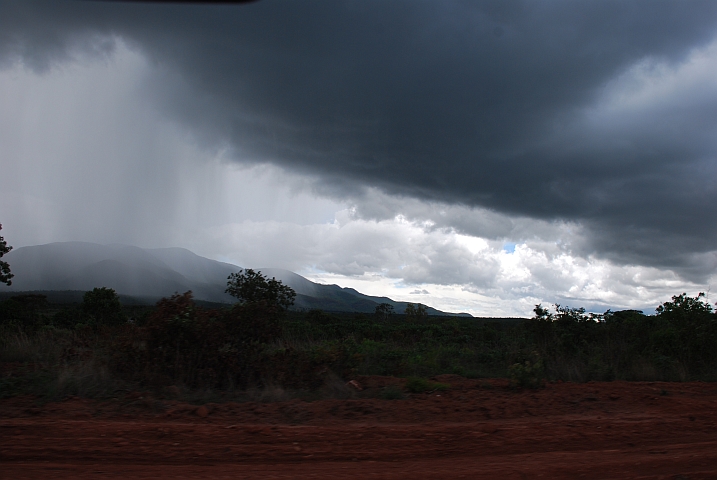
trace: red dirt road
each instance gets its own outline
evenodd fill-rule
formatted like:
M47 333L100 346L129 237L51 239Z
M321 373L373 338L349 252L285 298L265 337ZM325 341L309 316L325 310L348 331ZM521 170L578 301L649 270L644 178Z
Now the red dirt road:
M68 400L36 407L28 397L0 400L0 479L71 478L316 478L413 478L473 478L698 479L717 478L717 383L626 383L550 384L540 391L511 392L504 381L479 381L448 377L439 379L453 385L450 391L413 395L403 400L366 399L212 404L201 407L133 395L113 401ZM382 380L363 378L365 385Z

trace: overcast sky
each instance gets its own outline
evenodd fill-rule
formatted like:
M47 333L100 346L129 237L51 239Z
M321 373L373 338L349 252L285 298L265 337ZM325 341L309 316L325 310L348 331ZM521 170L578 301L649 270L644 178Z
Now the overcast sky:
M3 235L14 247L68 240L131 244L146 247L181 246L208 257L250 267L285 267L314 280L475 315L529 315L535 303L583 306L594 311L635 307L650 312L661 302L683 291L693 295L717 283L717 1L485 1L261 1L245 5L170 5L111 2L0 0L0 221Z

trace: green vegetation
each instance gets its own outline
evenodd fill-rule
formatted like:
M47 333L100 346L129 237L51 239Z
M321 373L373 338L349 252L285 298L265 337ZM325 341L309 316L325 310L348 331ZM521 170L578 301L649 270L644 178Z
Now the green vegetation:
M387 303L382 303L377 305L375 309L375 316L379 319L386 320L391 317L395 313L394 308L391 304Z
M527 360L521 363L515 363L508 368L508 373L510 380L510 384L512 388L520 389L524 388L537 389L543 386L544 382L544 368L541 360L537 354L534 361Z
M103 287L101 288L95 288L91 291L86 292L83 298L82 308L90 324L97 326L104 325L109 326L126 324L127 318L121 307L119 297L113 289Z
M419 304L414 304L410 303L406 306L405 313L406 317L411 320L415 320L424 318L428 315L426 306Z
M112 289L96 289L86 294L81 305L59 308L38 295L16 296L0 302L0 363L15 365L0 380L0 396L28 393L53 396L66 394L107 395L117 388L153 389L160 392L173 385L185 392L218 391L228 392L264 388L316 391L331 385L340 391L346 380L361 375L389 375L407 378L404 388L386 387L379 396L391 399L450 387L427 379L440 374L456 374L472 378L491 377L510 378L513 388L540 388L546 381L633 380L717 380L717 316L702 294L692 298L683 293L662 304L653 316L630 310L597 315L558 305L551 311L538 305L533 318L515 322L455 317L430 317L416 307L409 315L399 315L382 308L374 314L332 314L316 310L302 313L285 309L293 298L289 288L249 270L244 277L234 276L229 281L242 302L225 309L204 308L194 303L190 292L162 300L154 307L122 307Z
M405 398L405 395L402 389L395 385L391 385L384 388L381 393L380 397L385 400L401 400Z
M247 269L237 273L232 273L228 278L226 293L228 293L238 299L241 304L254 304L263 303L267 305L284 309L289 307L294 304L294 300L296 296L294 290L278 281L274 278L270 279L251 269Z
M0 282L10 286L12 283L11 279L15 276L11 273L10 267L8 263L0 260ZM0 258L11 251L13 247L7 245L7 243L1 235L0 238ZM0 230L2 230L2 226L0 223Z
M415 377L409 377L406 382L406 388L409 392L414 393L421 393L437 391L443 391L447 390L451 387L446 384L437 382L433 382L423 378Z

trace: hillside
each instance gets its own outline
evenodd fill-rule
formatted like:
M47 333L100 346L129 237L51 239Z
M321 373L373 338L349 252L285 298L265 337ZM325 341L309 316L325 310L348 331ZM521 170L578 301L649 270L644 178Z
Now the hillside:
M102 245L84 242L63 242L17 248L6 256L15 275L12 286L2 290L14 292L39 291L85 291L102 286L112 288L121 295L139 298L149 302L180 292L191 290L197 300L219 303L233 303L233 298L224 292L228 275L240 271L242 267L209 259L182 248L145 249L126 245ZM403 313L408 302L398 302L386 297L377 297L365 295L353 289L315 283L291 271L272 268L256 268L265 275L273 277L294 289L297 294L295 309L320 309L328 311L360 312L371 313L379 303L390 303L397 313ZM428 313L432 315L455 315L428 307Z

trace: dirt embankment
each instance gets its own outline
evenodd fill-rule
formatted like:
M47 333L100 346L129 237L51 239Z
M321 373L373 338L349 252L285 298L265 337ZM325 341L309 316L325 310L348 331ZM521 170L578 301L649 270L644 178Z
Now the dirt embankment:
M538 391L511 392L505 381L470 380L447 376L438 380L452 384L449 391L415 394L401 400L371 399L226 403L199 406L151 398L137 392L112 401L72 399L37 406L31 398L13 398L0 401L0 478L479 478L639 478L692 479L717 478L717 383L553 383ZM379 388L391 379L361 378L362 384Z

